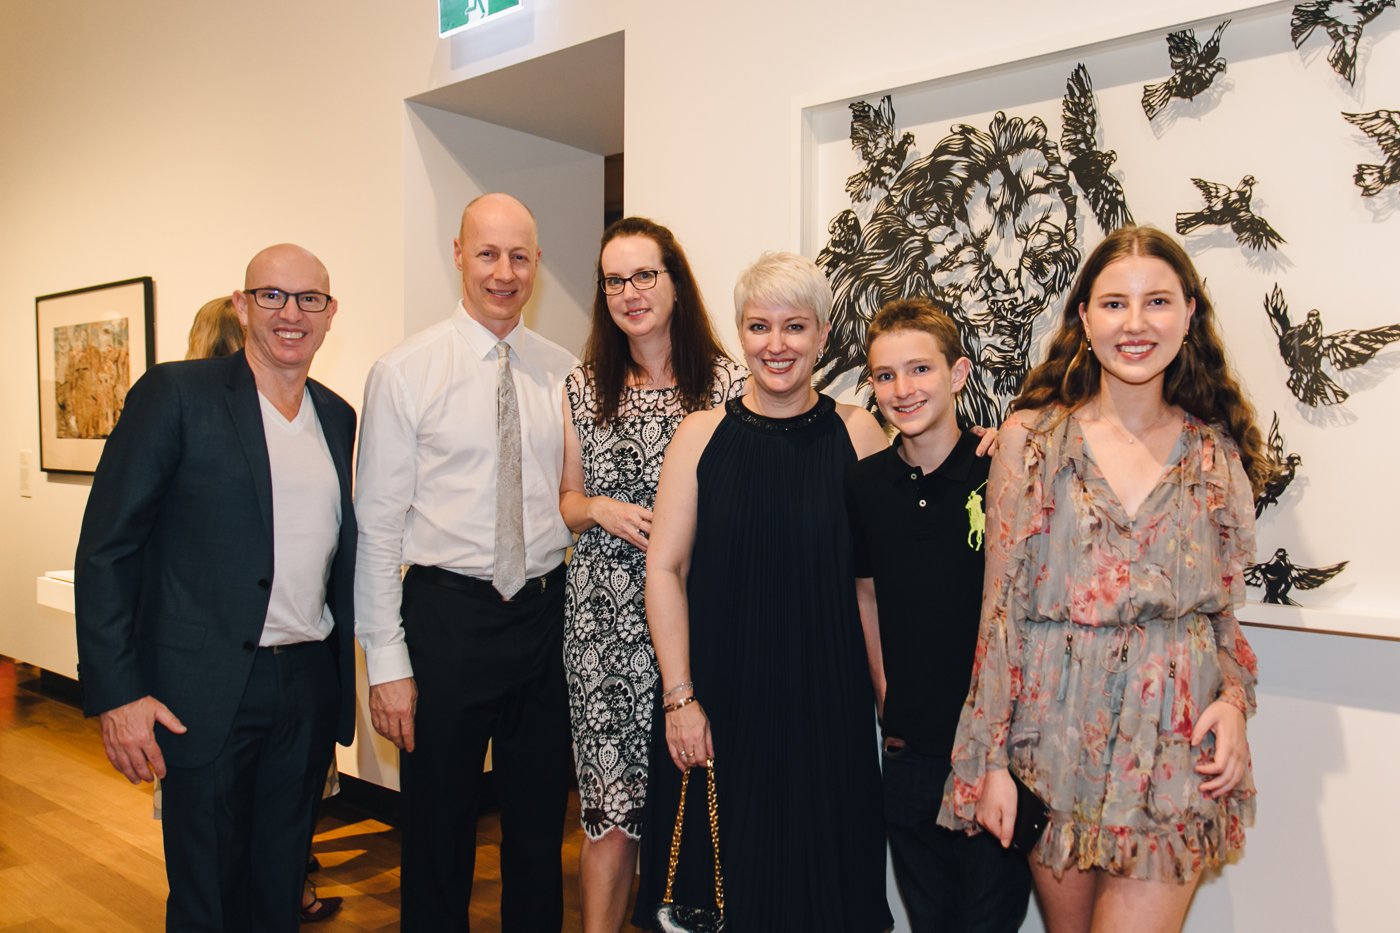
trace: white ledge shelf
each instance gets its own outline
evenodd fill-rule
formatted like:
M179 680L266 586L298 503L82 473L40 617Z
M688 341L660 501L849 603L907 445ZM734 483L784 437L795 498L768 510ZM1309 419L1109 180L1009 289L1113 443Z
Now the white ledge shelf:
M1391 640L1400 640L1400 618L1388 615L1271 604L1250 601L1237 612L1242 624L1261 627Z

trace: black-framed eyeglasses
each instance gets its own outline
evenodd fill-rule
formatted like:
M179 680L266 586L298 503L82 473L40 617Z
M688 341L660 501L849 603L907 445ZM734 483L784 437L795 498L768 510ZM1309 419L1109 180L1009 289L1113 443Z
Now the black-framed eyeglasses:
M669 270L638 270L633 275L626 277L611 275L603 276L599 283L605 295L619 295L630 282L636 290L647 290L654 288L660 275L667 274Z
M297 307L301 312L317 313L326 311L333 297L318 291L308 291L293 293L276 288L257 288L244 291L252 296L258 306L268 310L281 310L287 303L288 299L294 299Z

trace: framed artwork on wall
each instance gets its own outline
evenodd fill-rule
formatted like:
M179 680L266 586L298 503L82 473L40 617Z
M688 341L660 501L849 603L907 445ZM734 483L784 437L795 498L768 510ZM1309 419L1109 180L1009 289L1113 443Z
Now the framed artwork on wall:
M1395 163L1400 112L1400 13L1338 26L1329 4L1253 4L1204 18L1058 50L1048 46L1005 58L939 64L896 81L836 89L799 104L795 149L801 249L824 269L835 293L830 343L819 365L817 387L848 402L869 404L864 352L865 326L884 300L912 295L927 296L953 316L974 371L958 400L960 421L999 424L1027 371L1042 359L1078 266L1110 231L1126 223L1151 224L1178 239L1204 277L1233 368L1245 385L1278 471L1256 500L1257 548L1244 577L1251 601L1240 616L1253 624L1400 640L1396 543L1380 531L1400 521L1388 425L1400 394L1400 312L1383 295L1400 216L1400 172Z
M154 317L153 278L142 277L36 297L36 309L41 470L53 472L94 473L107 438L119 419L129 387L155 362L153 337Z

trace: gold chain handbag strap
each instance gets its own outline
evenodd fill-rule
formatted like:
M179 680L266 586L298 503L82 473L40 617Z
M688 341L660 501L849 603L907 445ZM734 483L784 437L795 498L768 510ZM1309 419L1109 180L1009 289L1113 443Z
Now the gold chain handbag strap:
M706 764L708 815L714 855L715 897L717 907L722 917L724 910L724 895L719 846L717 799L713 759L708 759ZM673 890L679 855L684 820L686 793L692 769L687 769L682 779L678 807L670 847L665 889L662 904L673 904Z

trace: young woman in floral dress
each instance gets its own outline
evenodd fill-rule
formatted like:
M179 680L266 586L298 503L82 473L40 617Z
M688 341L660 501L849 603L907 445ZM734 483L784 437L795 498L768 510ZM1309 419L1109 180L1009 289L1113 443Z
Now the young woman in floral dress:
M1003 427L989 482L986 582L976 665L954 748L953 767L940 822L970 830L979 824L1009 845L1018 804L1012 771L1050 808L1049 825L1029 857L1049 931L1179 931L1200 872L1239 852L1255 809L1245 722L1254 707L1255 658L1235 618L1254 541L1252 496L1270 470L1252 408L1231 373L1202 281L1181 246L1156 229L1128 226L1107 237L1082 268L1045 361L1030 374Z

